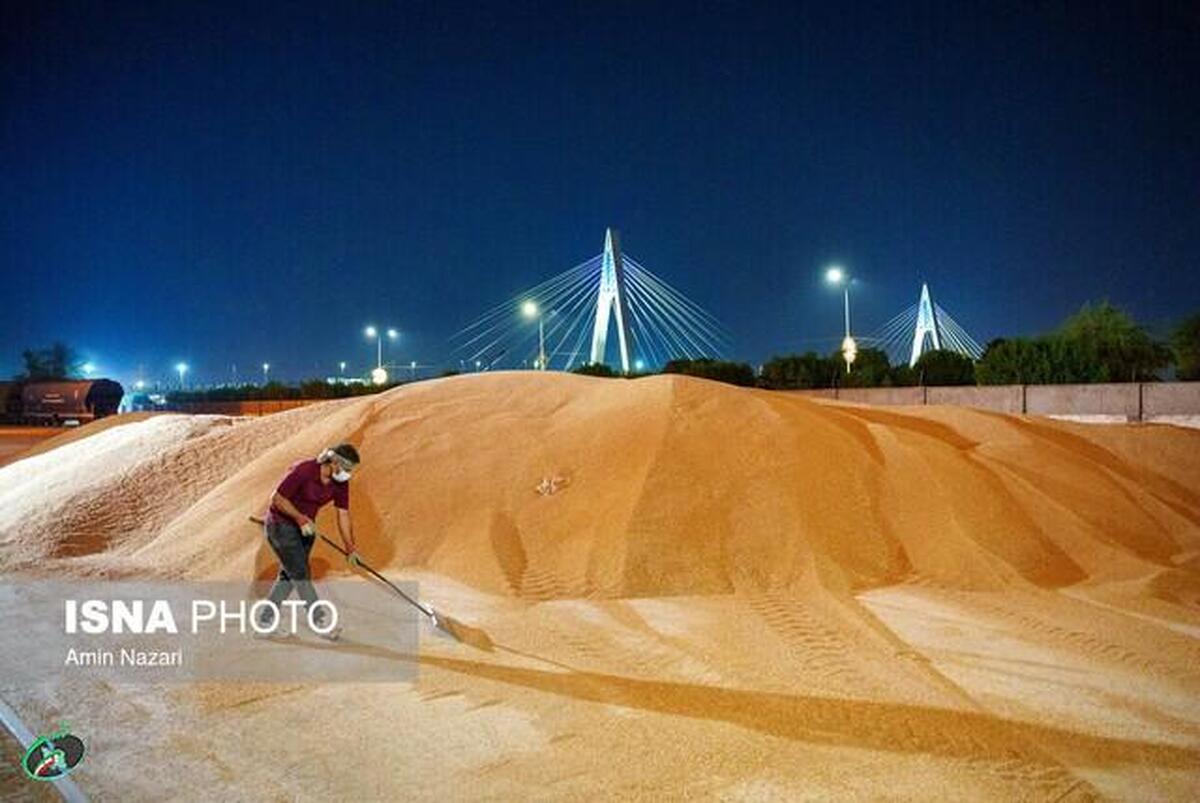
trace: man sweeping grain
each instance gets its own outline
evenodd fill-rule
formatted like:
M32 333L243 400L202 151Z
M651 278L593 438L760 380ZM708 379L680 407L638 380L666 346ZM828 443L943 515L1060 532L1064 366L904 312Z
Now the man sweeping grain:
M336 510L338 531L350 564L357 567L359 563L349 511L349 482L360 461L356 448L347 442L326 449L315 459L300 461L292 466L272 494L264 526L267 540L280 562L280 571L267 597L275 608L264 606L260 614L258 632L268 634L274 631L279 622L274 610L295 591L308 608L318 601L318 596L311 580L309 556L317 536L314 520L320 508L332 501ZM331 640L338 638L340 626L325 631L327 610L319 607L311 611L315 633Z

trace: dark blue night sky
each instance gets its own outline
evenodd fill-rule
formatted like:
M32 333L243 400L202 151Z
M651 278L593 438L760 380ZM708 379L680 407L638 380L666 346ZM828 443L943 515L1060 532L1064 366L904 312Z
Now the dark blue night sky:
M64 338L109 374L128 379L139 364L154 378L185 358L201 380L219 380L269 359L283 378L326 375L340 358L361 369L373 355L360 330L368 321L401 328L400 361L447 362L449 335L486 308L601 251L605 225L620 227L626 251L720 318L735 336L731 356L757 362L776 353L836 346L841 321L838 296L821 282L821 268L835 259L857 275L853 304L859 330L870 330L916 300L921 280L977 339L1047 330L1088 299L1110 298L1159 331L1200 305L1200 7L1192 3L1033 3L1020 13L997 3L744 4L548 3L539 7L472 3L48 3L4 2L0 30L0 260L5 300L0 322L0 375L19 371L21 349Z

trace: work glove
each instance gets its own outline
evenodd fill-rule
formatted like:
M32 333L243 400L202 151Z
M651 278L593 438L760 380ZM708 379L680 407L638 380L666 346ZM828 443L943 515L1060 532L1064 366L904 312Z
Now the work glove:
M315 536L316 532L315 522L308 520L301 526L301 532L306 536Z
M347 556L347 561L353 568L361 568L361 560L357 551L352 551Z

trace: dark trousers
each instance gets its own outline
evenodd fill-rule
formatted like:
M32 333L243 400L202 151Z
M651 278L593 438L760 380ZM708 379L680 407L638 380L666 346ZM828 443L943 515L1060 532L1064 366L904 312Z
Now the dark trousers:
M265 525L267 540L280 561L281 568L267 598L277 606L290 596L294 589L306 605L311 605L319 599L311 580L308 559L315 541L315 536L305 536L294 522L273 519Z

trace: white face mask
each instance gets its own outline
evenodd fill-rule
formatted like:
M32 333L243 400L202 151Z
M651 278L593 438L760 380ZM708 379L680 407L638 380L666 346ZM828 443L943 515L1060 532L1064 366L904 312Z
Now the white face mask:
M351 477L351 473L339 468L334 471L332 478L335 482L343 483L347 482Z

